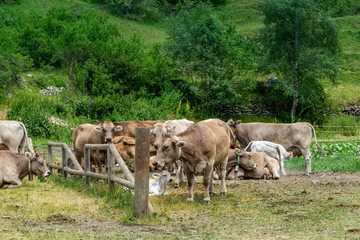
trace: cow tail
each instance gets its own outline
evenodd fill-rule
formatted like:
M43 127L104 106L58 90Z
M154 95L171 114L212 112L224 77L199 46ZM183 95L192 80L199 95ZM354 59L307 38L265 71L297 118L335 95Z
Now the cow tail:
M23 123L19 122L19 123L24 130L24 135L23 140L22 138L19 148L21 145L21 153L24 153L25 149L25 141L28 147L29 152L30 151L29 148L29 142L26 128Z
M276 149L278 153L279 157L279 163L281 163L281 157L280 150L279 146L276 146Z
M308 124L311 128L313 132L314 135L315 143L318 149L322 152L323 152L323 150L317 142L315 129L314 128L311 124L308 123Z
M227 127L230 134L230 138L234 144L235 142L236 144L236 138L232 130L231 129L228 125L229 124L225 124Z

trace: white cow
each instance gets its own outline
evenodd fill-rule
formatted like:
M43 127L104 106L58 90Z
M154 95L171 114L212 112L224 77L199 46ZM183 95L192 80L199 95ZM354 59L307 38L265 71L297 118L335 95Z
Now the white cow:
M267 141L251 141L245 149L246 151L255 152L262 152L278 160L279 164L280 164L280 168L282 175L286 175L284 168L284 160L287 160L293 157L292 153L286 151L286 150L282 145Z
M156 123L151 131L151 134L155 137L154 144L154 148L158 150L159 143L161 140L163 135L167 133L172 135L173 136L177 135L183 132L190 126L194 124L194 122L186 119L182 119L178 120L169 120L164 123ZM180 186L180 182L182 182L184 178L183 173L182 165L180 161L176 161L175 164L175 173L176 175L174 184L176 188Z
M168 171L165 170L160 173L162 174L155 173L153 174L153 178L150 178L149 181L149 196L163 195L166 196L168 195L167 188L167 182L171 182L172 180Z
M0 121L0 150L8 150L12 152L19 153L24 153L25 147L25 141L29 146L29 143L26 129L23 123L15 121L7 121L3 120L5 121Z

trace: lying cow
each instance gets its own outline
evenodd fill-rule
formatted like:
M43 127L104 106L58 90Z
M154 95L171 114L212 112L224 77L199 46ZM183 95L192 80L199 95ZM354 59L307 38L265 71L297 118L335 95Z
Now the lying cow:
M153 174L153 178L150 178L149 181L149 194L150 196L161 195L167 196L168 195L167 188L167 182L171 182L172 180L170 176L170 173L166 170L165 170L160 173L161 174L155 173Z
M84 155L84 148L85 144L99 144L112 143L115 133L122 130L122 126L116 126L110 121L106 121L103 123L99 122L95 125L89 124L82 124L75 129L73 133L73 143L74 153L76 158L78 162L82 165L82 159ZM106 150L90 150L90 160L95 163L97 167L99 172L102 172L102 164L106 164Z
M277 159L280 165L280 168L282 175L286 175L284 168L284 160L288 160L293 157L291 152L287 152L285 148L282 145L267 141L251 141L247 147L245 149L246 151L253 152L262 152L269 156L273 157L273 158Z
M194 124L194 122L186 119L182 119L180 120L169 120L164 123L156 123L151 131L151 136L152 134L155 138L154 143L154 148L158 150L159 143L161 140L163 135L167 133L173 136L179 134L183 132L190 126ZM176 161L174 165L175 173L176 177L175 178L175 182L174 184L175 188L179 187L184 178L183 173L182 165L180 161Z
M135 138L124 136L118 136L116 137L115 137L113 142L115 147L124 161L128 160L129 159L132 166L132 168L134 163L135 157L135 151L136 143ZM150 149L150 156L152 156L156 155L156 151L154 148L152 144L151 143L149 147ZM153 169L153 165L149 162L149 167Z
M203 178L204 190L204 197L203 201L206 203L211 203L210 194L213 194L213 184L212 174L215 166L219 166L221 179L221 196L226 194L225 178L226 176L226 168L228 160L228 154L230 143L234 139L231 131L224 121L217 119L210 119L201 121L191 126L185 131L175 136L171 136L170 134L165 134L159 143L159 148L157 152L157 156L155 164L164 167L174 163L174 162L179 159L183 162L184 170L187 176L188 182L188 201L194 201L193 188L196 175L205 171Z
M15 153L8 151L0 151L0 188L13 188L20 187L22 183L23 178L29 175L29 179L32 180L32 175L42 176L46 177L50 175L50 172L46 165L46 164L40 153L36 153L32 154L28 152L24 154L19 153Z
M279 173L280 167L279 163L276 159L269 156L264 153L250 152L247 153L251 156L251 160L256 163L256 168L254 169L244 169L244 178L247 179L267 179L268 177L272 177L275 179L279 179L280 177Z
M306 160L306 165L305 174L309 175L311 171L311 156L310 149L312 138L312 134L314 134L315 143L319 150L322 151L321 147L317 143L315 130L311 124L305 122L301 122L290 124L259 123L241 123L241 119L235 123L231 118L227 123L233 131L241 147L244 148L252 141L268 141L280 144L288 151L292 151L294 149L299 149Z
M0 121L0 150L8 150L12 152L19 153L24 153L26 141L29 145L28 141L28 138L26 129L23 123L15 121Z

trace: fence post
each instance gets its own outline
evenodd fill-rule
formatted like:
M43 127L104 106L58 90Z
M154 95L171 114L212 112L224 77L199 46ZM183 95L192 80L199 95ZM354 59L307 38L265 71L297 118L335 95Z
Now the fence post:
M112 180L111 182L111 176L114 175L115 175L115 168L114 157L109 148L107 150L107 157L108 173L108 177L109 193L112 194L114 193L115 188L115 184Z
M86 171L90 171L91 166L90 159L90 149L88 149L84 147L84 170L85 174L84 177L85 185L88 186L90 185L90 178L86 173Z
M66 151L64 147L60 148L62 149L62 160L63 172L63 176L66 180L67 176L67 171L64 170L64 168L68 166L67 156Z
M52 151L52 147L49 145L48 144L47 151L48 157L49 167L51 175L53 175L53 167L52 169L51 164L53 164Z
M149 146L150 130L147 128L143 128L137 127L136 130L135 163L135 180L134 199L135 217L143 217L148 215L149 195Z

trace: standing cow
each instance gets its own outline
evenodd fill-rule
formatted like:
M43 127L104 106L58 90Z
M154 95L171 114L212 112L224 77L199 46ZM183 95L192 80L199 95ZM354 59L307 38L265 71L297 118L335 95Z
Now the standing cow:
M8 150L12 152L19 153L24 153L25 147L25 143L28 142L27 132L25 127L23 123L15 121L0 121L0 150Z
M84 148L85 144L99 144L112 143L115 133L122 130L122 126L116 126L110 121L106 121L103 123L99 122L95 125L89 124L81 124L74 130L73 135L73 145L75 156L78 162L82 165L82 159L84 155ZM106 163L106 150L90 150L90 157L91 161L94 161L97 167L99 172L102 172L102 164Z
M32 173L38 176L42 176L46 177L50 175L50 172L46 165L46 164L40 153L36 153L32 154L28 152L24 154L7 151L0 151L0 188L12 188L21 187L22 181L28 174L31 181L32 179Z
M183 132L190 126L194 124L194 122L186 119L182 119L180 120L169 120L164 123L156 123L151 131L151 136L152 134L155 138L154 143L154 148L158 150L159 143L161 140L163 135L167 133L173 136L177 135ZM183 181L184 175L183 177L183 172L182 165L180 161L176 161L174 165L175 167L175 176L176 174L174 185L176 189L180 186L180 182Z
M314 134L315 143L319 150L322 151L321 147L317 143L315 130L311 124L305 122L301 122L290 124L261 123L241 123L241 119L235 123L231 118L227 123L233 131L241 147L244 148L252 141L268 141L280 144L285 147L286 151L291 151L294 149L300 150L306 161L306 165L305 174L309 175L311 171L311 156L310 149L312 138L312 134Z
M214 167L219 166L221 179L221 196L226 194L225 178L226 174L226 168L228 160L228 153L230 144L233 138L232 132L225 122L218 119L210 119L201 121L191 126L185 131L175 136L171 136L170 134L165 134L160 141L155 164L164 167L174 163L174 162L179 159L183 162L184 170L187 176L188 182L188 201L194 201L193 188L196 175L204 171L203 183L204 187L204 197L203 201L206 203L211 203L209 191L213 195L212 176Z

